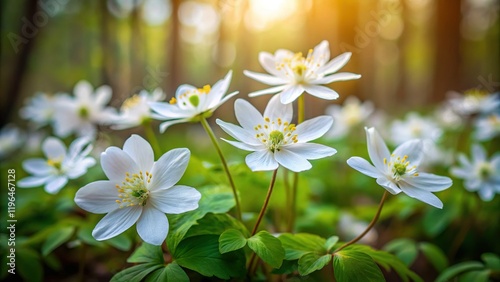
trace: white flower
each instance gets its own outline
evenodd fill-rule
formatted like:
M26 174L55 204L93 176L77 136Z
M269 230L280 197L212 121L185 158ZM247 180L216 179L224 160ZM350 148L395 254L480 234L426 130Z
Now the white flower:
M482 90L476 89L470 89L472 90L465 91L463 95L457 92L452 91L448 94L449 96L448 102L455 112L461 115L488 114L494 111L500 107L500 93L494 93L490 94L487 92Z
M321 85L339 81L358 79L362 75L344 72L334 74L348 62L351 56L351 52L347 52L329 61L330 57L329 45L327 41L323 41L313 49L310 49L306 57L299 53L294 53L288 50L282 49L277 50L274 55L267 52L260 52L259 57L259 61L262 66L269 74L258 73L246 70L244 72L245 75L260 82L274 87L250 93L250 97L266 94L280 93L282 103L287 104L292 102L298 98L304 91L316 97L328 100L338 99L338 93L331 89Z
M347 160L348 165L366 175L376 179L377 183L392 194L396 194L403 192L409 196L424 202L438 208L442 208L443 204L432 192L436 192L444 190L450 187L453 184L450 178L422 172L419 171L419 165L422 160L423 155L422 150L422 141L418 140L411 140L404 143L397 147L391 155L385 143L377 131L373 128L366 128L368 152L373 165L364 159L359 157L352 157Z
M0 130L0 160L3 160L22 145L26 138L26 134L19 128L12 124L8 124Z
M117 117L113 124L112 129L125 129L138 126L144 123L149 121L152 117L151 109L150 108L149 103L155 102L165 99L165 94L161 89L157 88L151 94L144 90L137 94L125 100L121 106L120 113Z
M464 154L460 154L458 159L461 166L451 168L451 173L455 176L464 180L464 185L467 190L473 192L477 191L480 197L484 201L491 201L496 193L500 193L500 155L498 152L489 160L487 159L486 152L483 147L478 144L474 144L471 151L472 157L470 161Z
M493 138L500 135L500 115L497 113L492 113L490 115L478 118L475 123L475 127L476 131L474 132L474 136L476 140L483 141L491 140Z
M86 81L81 81L74 87L74 97L68 97L59 101L54 117L55 121L54 128L56 135L61 137L65 137L75 132L78 136L84 136L93 137L96 133L96 129L97 125L101 125L110 124L116 117L116 112L114 108L104 106L110 101L112 95L110 87L106 85L99 87L94 91L92 85Z
M391 128L391 140L397 145L401 144L407 141L414 139L428 139L433 141L437 141L442 134L442 129L433 120L421 116L415 112L411 112L406 115L405 120L397 120L392 123Z
M42 150L46 159L39 158L29 159L23 162L23 169L33 175L20 180L17 185L24 188L35 187L45 184L45 190L49 193L54 194L60 191L67 183L69 179L74 179L79 177L86 173L88 168L92 167L95 163L94 159L88 155L92 149L89 138L83 137L79 138L72 142L68 151L62 141L54 137L47 137L42 144Z
M107 240L120 234L137 222L137 231L139 235L145 242L155 245L161 245L169 232L169 223L165 213L172 214L178 214L197 209L201 195L197 190L191 187L180 185L175 185L183 175L189 162L190 151L184 148L174 149L164 154L158 161L154 162L154 153L149 143L138 135L133 135L124 143L123 150L113 146L108 148L101 156L101 165L104 172L109 179L90 183L83 187L76 193L75 200L76 204L86 211L99 214L107 213L96 226L91 234L98 240Z
M37 92L33 97L26 101L26 106L20 110L20 114L22 118L28 120L34 124L36 129L53 123L54 119L54 115L56 111L60 100L64 99L68 99L67 94L61 94L49 95L41 92Z
M373 103L370 101L366 101L361 103L359 99L354 96L348 96L344 102L343 106L337 105L331 105L326 108L326 113L332 116L335 122L335 124L327 134L328 137L333 138L340 138L344 137L348 133L351 128L361 124L363 122L373 113L374 109Z
M176 96L168 103L164 103L160 102L150 103L151 108L158 114L152 116L156 119L167 120L160 125L160 132L162 133L170 126L178 123L199 121L200 117L206 118L211 116L214 111L221 105L238 93L237 91L229 94L223 97L228 90L232 75L232 71L229 71L227 75L212 86L206 85L199 89L193 86L186 84L179 86L176 92Z
M216 119L217 124L227 133L240 142L235 141L223 140L238 148L249 151L255 151L246 157L246 163L252 171L273 170L281 165L292 171L297 172L310 169L312 166L308 160L326 157L335 154L336 150L323 145L305 142L319 138L328 131L333 122L332 116L321 116L304 122L296 126L290 123L293 115L292 104L282 104L276 95L270 100L262 116L248 101L238 99L235 103L235 115L241 127Z

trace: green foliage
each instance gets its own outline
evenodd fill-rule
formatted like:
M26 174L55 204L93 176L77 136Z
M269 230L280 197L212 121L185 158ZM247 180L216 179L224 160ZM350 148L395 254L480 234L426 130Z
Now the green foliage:
M401 239L396 239L388 243L384 246L384 250L393 253L403 262L408 266L411 266L417 257L419 251L421 251L428 261L433 265L436 270L441 271L448 266L448 260L445 254L436 246L432 244L425 242L417 243L412 240L404 238L399 238Z
M262 260L270 265L275 268L280 267L285 256L285 250L283 249L281 241L266 231L261 231L256 234L247 240L248 245Z
M279 240L280 240L285 250L285 260L293 260L298 259L304 255L310 253L315 253L322 254L326 253L326 247L325 249L326 240L316 235L304 233L292 234L285 233L279 236Z
M385 281L381 271L375 263L371 256L362 252L351 250L343 250L335 253L333 261L335 278L339 282L362 281Z
M494 273L498 274L500 270L500 258L498 255L491 253L485 253L481 255L481 258L484 263L476 261L467 261L456 264L451 266L446 269L437 277L436 282L443 282L451 280L457 277L460 282L464 281L477 281L481 282L485 281L489 281L490 276Z
M139 282L143 280L147 275L158 269L162 267L162 266L156 263L145 263L143 264L139 264L126 269L114 275L110 281L113 282Z
M434 266L436 270L441 271L443 271L448 265L448 260L446 256L441 249L435 245L430 243L424 242L422 242L418 244L418 246L419 250L423 253L427 260Z
M74 232L75 228L74 226L70 226L68 227L63 227L59 229L55 230L49 235L47 237L41 248L42 255L46 256L52 252L55 249L70 239Z
M321 269L329 263L332 257L330 254L320 255L316 253L312 252L313 253L308 253L300 257L300 258L298 262L298 270L300 275L304 276Z
M143 242L133 253L127 260L127 262L132 263L152 263L163 264L164 262L163 253L161 249L161 246L157 246L149 244L145 242Z
M232 251L238 250L242 248L247 244L247 240L243 234L239 231L234 229L229 229L224 232L223 232L219 238L219 250L221 254L223 254Z
M154 281L163 282L189 282L189 278L185 272L177 263L174 262L169 264L162 268L156 270L152 273L146 277L146 282L156 282Z

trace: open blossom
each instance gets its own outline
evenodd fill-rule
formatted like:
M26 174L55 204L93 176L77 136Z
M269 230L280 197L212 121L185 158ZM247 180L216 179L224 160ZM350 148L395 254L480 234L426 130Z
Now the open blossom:
M58 93L54 95L50 95L42 92L37 92L35 95L26 101L26 105L20 110L20 114L22 118L28 120L35 125L35 128L37 128L52 124L54 120L54 115L57 110L60 101L64 99L68 99L68 96L65 94Z
M58 192L67 184L68 180L77 178L85 174L89 168L95 165L95 160L88 156L92 148L89 138L81 137L72 142L68 150L62 141L54 137L47 137L42 144L42 151L47 159L38 158L30 159L23 161L23 166L24 170L33 175L22 179L18 182L18 186L23 188L36 187L41 185L45 185L45 190L49 193L54 194Z
M344 137L348 133L351 128L361 124L372 114L374 110L374 104L370 101L366 101L361 103L359 99L354 96L347 97L342 106L338 105L331 105L326 108L326 113L332 116L335 122L335 124L327 134L328 137L333 138L340 138Z
M444 204L431 192L436 192L444 190L450 187L453 184L450 178L427 173L419 171L419 166L423 157L422 148L423 144L421 140L411 140L404 143L397 147L391 155L384 141L377 131L373 128L366 128L368 152L373 165L366 160L360 157L352 157L347 160L348 165L366 175L376 179L377 183L389 192L394 195L402 192L411 197L438 208L442 208Z
M54 115L55 122L54 126L55 134L61 137L65 137L75 132L79 136L87 136L91 137L96 135L96 126L110 124L116 117L116 112L114 108L106 107L112 96L111 88L105 85L98 88L94 91L92 85L86 81L81 81L74 87L74 96L62 98L57 105L57 109Z
M492 114L485 116L480 117L476 120L475 125L475 129L474 136L476 140L483 141L491 140L493 138L500 135L500 113L492 113Z
M182 177L187 167L191 152L185 148L174 149L166 153L155 162L153 150L149 143L138 135L132 135L125 143L122 149L113 146L108 148L101 156L101 165L104 172L109 179L90 183L78 190L75 197L76 204L83 209L90 212L100 214L107 213L95 227L92 234L97 240L107 240L120 234L129 228L135 223L139 235L146 243L160 246L167 236L169 229L169 223L165 213L172 214L178 214L197 209L201 195L197 190L191 187L176 184Z
M152 116L151 108L148 103L157 102L165 98L165 94L160 88L156 88L152 93L148 93L147 91L143 90L138 94L132 96L124 101L120 109L120 112L113 124L112 129L125 129L135 127L147 122L151 120Z
M238 99L235 103L235 115L241 127L217 119L217 124L227 133L239 141L223 140L238 148L254 152L246 156L246 163L252 171L273 170L281 165L292 171L297 172L310 169L312 166L308 160L330 156L336 153L335 149L320 144L308 143L307 142L318 138L327 132L333 123L332 116L321 116L306 121L298 125L291 124L293 109L291 104L282 104L277 95L270 100L262 116L248 101Z
M477 192L483 201L491 201L494 197L495 193L500 193L500 153L497 153L488 160L485 149L480 144L473 144L471 152L472 155L470 161L464 154L460 154L458 159L461 166L453 167L451 169L451 173L455 176L464 180L464 185L467 190L473 192Z
M159 102L150 103L150 107L157 113L153 117L158 120L167 120L160 124L160 132L164 132L168 127L174 124L186 122L194 122L199 121L201 116L205 118L210 117L217 108L238 93L237 91L224 96L228 90L232 75L232 71L229 71L227 75L212 86L206 85L202 88L197 88L191 85L185 84L178 87L176 91L175 97L171 99L169 103Z
M458 114L466 116L476 114L488 114L496 110L500 107L500 93L493 93L491 94L483 90L475 89L470 89L472 90L465 91L463 95L457 92L453 91L449 93L449 97L448 101L453 110Z
M329 88L321 85L339 81L358 79L361 75L347 72L335 73L347 64L351 56L351 52L347 52L329 61L330 57L329 45L327 41L322 41L304 57L302 53L294 53L288 50L282 49L277 50L273 55L267 52L260 52L259 57L259 61L262 66L269 74L258 73L246 70L243 72L246 76L274 87L250 93L250 97L266 94L280 93L281 102L285 104L295 101L304 91L319 98L330 100L337 99L339 96L337 92Z
M0 160L3 160L22 145L26 138L26 134L19 128L12 124L9 124L1 128L0 133Z
M397 120L392 123L391 128L391 138L394 144L398 145L410 140L415 139L428 139L433 141L437 141L442 134L442 130L437 123L430 119L422 116L415 112L411 112L406 115L405 120Z

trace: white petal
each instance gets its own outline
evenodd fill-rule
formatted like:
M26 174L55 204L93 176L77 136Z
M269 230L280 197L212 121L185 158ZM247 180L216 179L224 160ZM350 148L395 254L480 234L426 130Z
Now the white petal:
M478 193L480 197L483 201L491 201L494 197L495 193L494 189L491 185L487 184L485 184L478 192Z
M280 164L286 168L292 171L297 172L304 171L310 169L312 166L308 160L307 162L307 159L284 148L281 148L280 151L274 152L274 156L276 160Z
M480 179L474 178L469 178L471 179L466 179L464 185L467 190L472 192L476 191L480 189L483 183Z
M81 208L89 212L98 214L107 213L119 208L119 206L116 202L119 198L117 189L114 182L108 181L96 181L86 185L78 190L75 196L74 202Z
M163 189L171 187L179 181L183 175L188 165L190 156L190 151L185 148L176 148L178 149L173 149L162 155L158 161L154 165L152 171L153 176L149 188L150 191L154 191L158 189Z
M321 65L325 64L330 58L329 44L328 41L324 40L318 44L314 49L312 54L312 58L315 63Z
M220 80L214 84L207 96L206 107L208 108L212 108L218 106L223 96L227 91L232 77L232 71L230 70L223 79Z
M45 175L49 174L54 171L54 168L48 164L46 160L39 158L35 158L37 159L29 159L23 162L22 165L25 171L29 172L30 174L39 175Z
M486 152L484 148L481 145L477 144L473 144L472 149L472 158L475 164L476 163L481 162L486 160Z
M419 173L419 176L410 176L405 178L404 180L413 186L417 188L432 192L436 192L444 190L448 188L452 185L452 180L448 177L440 176L432 174L426 173Z
M413 139L415 140L410 140L405 142L397 147L394 151L393 154L397 157L402 157L406 155L408 156L408 160L412 166L414 166L412 165L418 166L422 160L424 154L423 153L423 143L422 141L418 139Z
M275 76L280 76L281 72L276 69L276 63L275 59L273 55L267 52L260 52L259 55L258 59L262 67L269 73Z
M268 85L280 85L285 84L288 82L282 78L266 74L258 73L246 70L244 70L244 74L248 77Z
M146 243L158 246L162 244L166 238L168 234L169 230L169 223L167 218L165 214L158 210L148 204L144 209L140 217L137 222L136 228L139 235Z
M246 156L245 161L249 168L253 171L264 171L273 170L277 169L279 165L277 161L274 159L274 155L269 151L266 149L267 150L257 151L252 153Z
M179 100L179 96L180 96L186 92L196 91L197 89L197 88L191 85L187 84L181 84L176 90L175 97L176 95L177 100Z
M47 138L46 138L42 145L42 149L45 155L48 159L60 159L62 160L66 154L66 147L63 142L59 139L54 137L49 137Z
M297 137L298 141L302 143L310 141L318 138L324 135L331 127L333 123L333 118L330 116L320 116L315 118L307 120L300 124L296 126L296 129L294 133L298 135Z
M383 176L380 171L379 171L365 159L358 157L352 157L347 160L347 164L353 168L364 174L373 178L379 178Z
M86 102L88 102L93 91L93 87L88 81L82 80L75 85L74 90L74 95L80 100Z
M110 100L112 96L112 91L111 87L107 85L102 85L104 86L101 86L95 90L95 104L100 105L106 105Z
M194 111L179 108L177 105L172 105L168 103L162 102L150 102L152 103L148 103L149 107L158 114L163 118L161 119L170 119L185 118L190 117L194 115Z
M112 146L107 149L101 155L101 164L103 171L110 180L120 183L125 179L127 171L129 174L138 173L140 169L134 160L126 153L120 149L116 147Z
M366 133L367 137L367 146L369 155L372 162L379 171L385 171L386 169L384 162L385 157L388 161L390 158L390 153L384 141L376 129L372 127L373 128L365 128Z
M248 151L256 151L260 149L263 149L263 145L261 146L251 145L241 142L227 140L223 138L220 138L224 141L232 145L237 148Z
M268 103L264 112L264 117L270 118L271 121L275 121L279 118L281 118L283 122L289 122L292 120L293 114L293 107L291 103L287 104L281 104L279 95L276 95L272 97Z
M45 183L46 183L47 180L53 177L54 176L51 175L47 176L33 176L27 177L22 179L17 182L17 186L23 188L28 188L40 186Z
M138 220L141 215L143 207L141 206L130 207L120 208L112 211L102 218L93 230L92 234L95 239L99 241L106 240L114 237L122 233L129 228Z
M471 176L472 176L473 173L474 172L469 169L467 169L456 167L452 167L450 171L453 176L460 178L465 179Z
M51 194L55 194L59 192L67 183L68 182L68 178L65 176L59 176L57 177L52 178L54 179L49 180L45 186L45 191Z
M317 70L318 73L326 74L330 74L336 72L346 65L350 58L352 54L351 52L346 52L336 57Z
M185 118L187 119L178 119L167 121L164 122L160 124L159 129L160 133L164 133L169 126L180 123L189 122L190 120L190 118Z
M406 194L411 197L419 200L430 205L441 209L443 206L443 204L439 198L430 192L425 190L419 189L410 185L406 183L402 182L400 185L401 190Z
M256 125L263 122L263 118L259 111L247 101L242 99L237 99L234 104L235 112L236 119L237 119L241 126L247 130L253 130Z
M311 84L328 84L334 82L341 81L345 81L349 80L358 79L362 76L361 75L352 73L344 72L342 73L338 73L320 78L320 79L310 81Z
M334 149L324 145L312 143L296 143L289 146L285 146L286 149L307 159L318 159L334 155L337 151Z
M143 172L147 171L150 172L153 166L154 162L154 153L152 148L150 144L143 138L138 135L134 134L126 140L123 147L123 151L129 155L136 163Z
M292 85L294 86L290 86L282 91L280 94L281 103L286 104L290 103L296 100L304 91L304 89L302 85Z
M194 188L188 186L176 185L172 187L167 189L161 189L153 191L151 193L150 201L153 206L164 213L171 214L178 214L193 210L198 208L198 203L201 198L201 194Z
M257 91L252 92L247 95L250 97L254 97L267 94L273 94L281 91L288 87L287 85L280 85L282 86L278 86L265 89Z
M225 122L217 118L216 122L224 131L234 138L245 143L252 145L258 145L262 143L252 134L246 130L240 127L230 123Z
M396 184L391 181L386 177L384 176L382 176L376 179L376 181L377 183L389 192L394 195L398 194L402 191L401 190Z
M238 92L240 91L235 91L225 96L219 103L209 107L212 111L214 111L220 106L226 102L230 99L240 93Z
M338 98L339 94L335 91L327 87L323 86L310 84L311 85L303 85L304 90L308 93L319 98L327 100L333 100Z

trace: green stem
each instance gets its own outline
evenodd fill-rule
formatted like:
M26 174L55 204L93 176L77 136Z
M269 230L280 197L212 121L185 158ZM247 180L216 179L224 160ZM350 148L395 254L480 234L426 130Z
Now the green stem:
M335 253L357 242L365 236L373 227L377 221L380 215L385 201L388 195L388 191L385 191L380 202L376 213L374 217L370 223L364 231L359 235L357 237L346 243L334 251L334 253Z
M156 156L157 156L161 155L162 151L155 133L154 133L151 122L144 122L143 125L144 130L147 138L151 144L153 148L155 155Z
M290 212L290 216L288 228L288 231L291 232L293 231L295 225L296 215L296 211L297 193L299 177L299 173L295 171L293 181L292 192ZM305 94L303 94L298 97L297 104L297 124L301 124L304 120L305 112Z
M222 153L222 151L218 143L215 135L213 131L207 121L203 116L200 120L205 130L209 136L221 160L224 169L230 184L235 199L236 207L236 212L237 220L238 218L241 222L241 208L236 188L234 184L234 182L229 170L227 163Z

